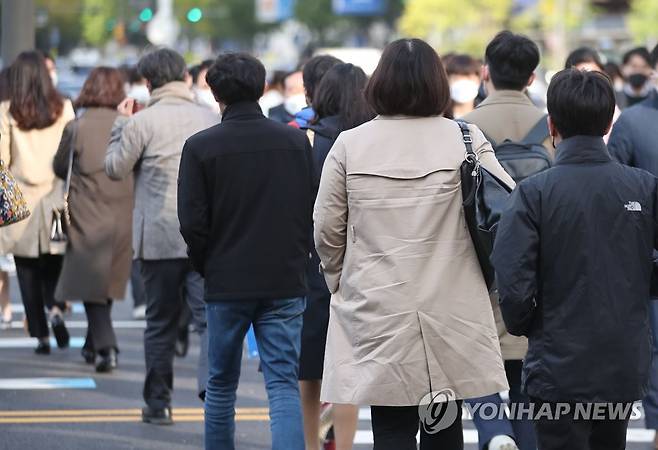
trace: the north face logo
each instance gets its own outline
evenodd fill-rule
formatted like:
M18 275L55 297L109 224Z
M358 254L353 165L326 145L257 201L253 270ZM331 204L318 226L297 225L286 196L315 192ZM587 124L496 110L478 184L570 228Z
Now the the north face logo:
M628 201L624 206L627 211L634 212L640 212L642 211L642 207L640 203L635 201Z

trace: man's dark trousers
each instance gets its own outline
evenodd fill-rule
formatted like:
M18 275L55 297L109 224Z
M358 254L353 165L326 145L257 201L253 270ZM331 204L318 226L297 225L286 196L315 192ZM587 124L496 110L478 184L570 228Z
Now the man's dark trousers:
M537 438L538 450L626 450L626 437L629 420L632 409L632 403L624 404L601 404L606 409L612 405L628 413L622 417L621 415L612 416L608 413L601 414L597 417L595 410L596 404L591 405L592 414L587 420L582 418L582 411L576 418L576 406L571 404L569 414L558 414L559 406L553 403L549 403L551 415L539 414L545 402L537 399L532 399L535 418L534 422ZM587 405L580 406L587 412Z
M147 303L146 318L147 325L144 335L146 374L143 395L147 405L155 409L171 407L171 394L173 387L173 365L178 327L179 317L186 298L193 315L193 320L201 338L202 345L199 366L199 391L205 390L205 382L207 378L207 358L205 305L203 301L203 280L198 273L194 272L187 259L169 259L167 260L141 260L141 270L144 283Z

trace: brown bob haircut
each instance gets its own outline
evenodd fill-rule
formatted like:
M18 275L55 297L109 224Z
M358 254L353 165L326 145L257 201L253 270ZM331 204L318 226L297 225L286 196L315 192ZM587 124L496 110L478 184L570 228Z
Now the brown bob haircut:
M389 116L394 115L402 115L420 117L441 116L450 104L450 91L446 72L439 56L431 46L422 40L418 39L402 39L393 42L386 47L379 63L366 88L365 94L367 100L377 114Z
M118 105L125 98L124 83L124 79L120 70L108 67L98 67L92 70L84 84L74 106L80 108L108 108L115 109Z

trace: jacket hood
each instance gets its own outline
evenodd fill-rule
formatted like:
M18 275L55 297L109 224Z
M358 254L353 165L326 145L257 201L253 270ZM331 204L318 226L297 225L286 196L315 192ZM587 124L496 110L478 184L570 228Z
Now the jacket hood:
M150 106L165 98L174 97L193 102L195 101L193 92L188 87L186 83L181 81L175 81L166 84L163 86L152 91L148 106Z

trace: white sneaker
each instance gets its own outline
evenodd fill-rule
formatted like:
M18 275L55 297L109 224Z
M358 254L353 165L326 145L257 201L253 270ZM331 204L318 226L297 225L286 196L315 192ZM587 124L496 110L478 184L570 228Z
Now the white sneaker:
M146 305L141 305L133 309L132 317L136 320L143 320L145 319L146 311Z
M488 446L488 450L519 450L514 440L510 437L506 435L498 435L491 439Z

